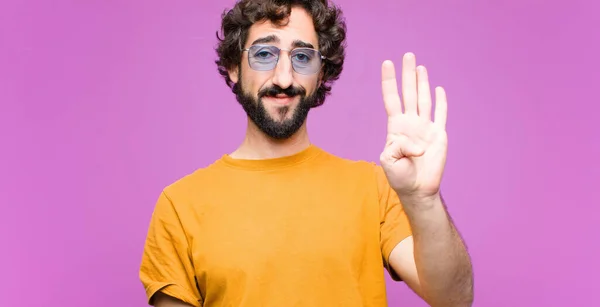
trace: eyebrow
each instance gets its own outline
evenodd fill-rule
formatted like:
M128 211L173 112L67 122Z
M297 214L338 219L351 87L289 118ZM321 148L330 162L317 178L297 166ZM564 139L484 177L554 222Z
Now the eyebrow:
M270 35L263 37L259 38L254 41L253 41L251 45L259 44L274 43L279 43L280 39L275 35ZM301 40L294 40L292 43L292 47L295 48L315 48L311 43L305 42Z

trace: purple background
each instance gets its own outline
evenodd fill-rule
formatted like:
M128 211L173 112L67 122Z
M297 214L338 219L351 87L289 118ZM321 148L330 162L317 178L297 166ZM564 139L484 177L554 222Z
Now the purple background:
M213 48L222 10L233 1L27 1L5 1L0 4L0 126L1 130L0 301L3 306L146 306L144 290L138 279L138 269L149 218L160 190L167 184L233 150L243 138L246 117L216 72ZM347 65L327 104L311 113L309 129L314 143L342 157L377 161L385 139L386 119L380 92L380 63L387 58L399 62L404 51L416 52L418 63L428 66L433 84L445 86L449 100L449 159L443 184L450 211L469 245L476 273L476 306L600 306L600 254L598 193L600 145L600 130L591 120L599 118L599 1L536 1L532 0L480 1L362 1L338 0L345 11L349 29ZM389 283L390 306L425 306L404 285Z

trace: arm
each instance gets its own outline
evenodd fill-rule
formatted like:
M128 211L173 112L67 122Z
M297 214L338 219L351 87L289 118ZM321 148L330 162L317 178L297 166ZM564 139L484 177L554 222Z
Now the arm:
M393 250L390 256L390 266L407 284L411 288L431 306L471 306L473 301L473 277L471 261L464 244L445 208L441 196L430 200L427 204L411 205L408 200L405 209L413 231L413 236L400 242Z
M386 144L380 158L381 163L390 185L399 198L404 209L405 217L411 227L413 239L406 239L393 248L389 265L400 276L404 275L409 284L432 306L471 306L473 299L472 269L466 249L444 207L440 192L440 187L447 157L448 143L446 128L448 106L445 91L442 87L435 87L436 103L432 120L432 100L427 69L423 66L417 67L414 53L405 53L402 63L402 100L398 91L394 64L390 61L385 61L382 66L382 90L385 107L388 117L388 131Z
M155 294L153 298L155 307L192 307L192 305L182 302L182 301L167 295L159 291Z
M141 261L139 276L146 292L148 304L161 307L191 306L202 307L202 298L196 285L194 268L184 224L180 217L185 215L185 207L177 206L164 190L157 201L150 221ZM181 305L183 301L186 305Z

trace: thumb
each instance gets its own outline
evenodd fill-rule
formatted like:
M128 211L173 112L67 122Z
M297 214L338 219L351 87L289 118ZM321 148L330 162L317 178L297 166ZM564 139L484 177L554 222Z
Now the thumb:
M407 157L416 157L420 156L424 153L424 149L413 142L409 138L405 136L401 135L402 136L391 136L384 149L380 157L381 163L392 163L400 159Z

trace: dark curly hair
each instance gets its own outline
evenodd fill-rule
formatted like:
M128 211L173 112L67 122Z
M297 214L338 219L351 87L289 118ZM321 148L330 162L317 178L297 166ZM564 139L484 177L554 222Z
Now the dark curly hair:
M231 80L228 71L240 65L242 57L242 50L246 42L250 26L257 22L267 20L278 25L285 25L291 12L292 7L298 6L303 8L311 15L318 38L318 49L326 59L322 71L322 82L315 94L316 98L315 107L323 104L326 96L330 93L333 81L337 80L342 72L345 55L346 24L343 18L341 9L325 0L241 0L230 10L224 12L222 16L222 23L221 27L222 37L217 33L218 44L216 50L218 57L217 64L218 70L234 93L240 90Z

